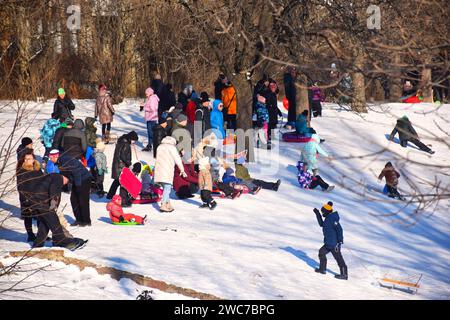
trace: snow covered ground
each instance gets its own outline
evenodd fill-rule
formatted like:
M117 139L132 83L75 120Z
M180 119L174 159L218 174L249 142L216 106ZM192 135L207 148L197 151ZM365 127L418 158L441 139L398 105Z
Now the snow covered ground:
M160 213L155 204L136 205L124 211L149 216L149 223L144 226L111 226L105 207L107 200L91 196L91 217L94 224L89 228L69 228L74 236L90 239L86 247L74 253L78 258L144 275L172 284L229 299L450 299L450 222L448 197L416 213L417 203L393 201L374 191L365 192L359 183L380 191L384 185L377 183L377 176L388 160L402 172L398 189L406 194L413 193L406 176L418 185L423 193L437 193L431 186L435 180L440 181L439 192L449 188L450 151L448 144L450 105L437 106L429 104L388 104L373 107L369 113L360 116L333 104L325 104L323 118L313 119L312 125L326 141L322 147L335 159L330 162L319 160L321 177L337 188L331 193L299 189L295 166L300 154L300 145L275 141L274 151L257 150L257 162L249 165L251 176L271 181L282 179L279 192L263 190L256 196L244 195L235 200L219 199L217 208L213 211L198 209L199 197L188 200L173 199L174 213ZM349 268L349 281L336 280L333 275L339 270L330 254L327 275L316 274L313 269L318 266L317 253L323 242L322 232L312 210L331 200L340 215L344 233L343 255ZM95 288L88 294L74 292L69 296L53 291L48 298L88 299L92 297L108 299L121 298L135 298L137 285L120 282L110 290L106 290L112 280L89 274L83 279L83 273L64 266L58 273L55 283L60 280L68 287L76 287L81 283L72 279L78 273L88 288ZM0 229L0 257L9 251L29 249L23 224L19 217L18 195L13 193L0 201L0 207L12 215ZM127 100L118 106L111 131L119 135L135 129L139 135L137 153L138 159L154 164L153 154L139 151L147 141L145 123L135 100ZM436 153L431 156L412 147L404 148L386 139L394 126L397 118L405 114L410 118L424 143L431 144ZM375 280L386 273L395 274L401 277L423 274L418 295L413 295L378 287ZM39 130L52 111L52 102L40 104L29 103L27 116L34 121L26 134L37 140ZM75 116L82 118L93 115L94 100L76 101ZM64 213L69 222L74 221L68 194L63 194L61 207L68 203ZM1 120L13 120L13 110L1 110ZM110 165L115 145L107 145L106 153ZM36 281L53 277L45 271ZM36 142L37 154L44 154L40 144ZM104 187L109 188L111 180L107 176ZM2 125L3 130L12 125L10 121ZM15 132L19 137L24 127ZM20 298L37 299L34 295Z

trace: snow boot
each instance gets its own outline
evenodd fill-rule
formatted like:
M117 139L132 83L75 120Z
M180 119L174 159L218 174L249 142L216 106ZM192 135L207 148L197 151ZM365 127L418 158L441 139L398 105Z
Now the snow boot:
M216 201L212 200L214 201L211 201L208 205L208 206L210 210L214 210L215 209L217 205Z
M278 179L273 189L274 191L278 191L279 187L281 183L281 181L282 180Z
M105 133L105 139L104 143L107 144L111 143L110 142L110 130L106 130Z
M160 208L160 212L170 212L172 211L168 205L168 202L164 203L163 203Z
M27 242L32 242L36 241L36 235L32 233L30 233L29 235L28 233Z
M345 266L346 267L341 267L340 269L340 273L339 275L335 275L336 280L337 279L344 280L348 280L348 278L347 267Z
M328 188L323 190L323 191L327 192L331 192L335 187L336 186L329 186Z
M261 189L262 188L258 186L254 188L251 193L254 195L256 195Z
M175 211L174 210L174 208L172 206L170 201L168 202L167 203L168 208L170 211L169 212Z
M203 203L203 204L198 207L200 208L208 208L209 207L208 203Z
M321 268L316 268L315 271L316 273L325 274L326 274L326 271L324 270L319 269Z
M152 151L152 147L149 143L145 148L142 149L142 151L146 151L151 152Z

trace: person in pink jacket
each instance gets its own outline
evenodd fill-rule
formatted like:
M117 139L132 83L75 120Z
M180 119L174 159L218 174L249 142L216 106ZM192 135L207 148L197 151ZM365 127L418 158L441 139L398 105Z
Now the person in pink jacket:
M134 222L141 225L145 224L147 216L142 217L132 214L125 214L123 211L121 204L122 200L120 196L121 195L114 195L111 202L108 203L106 207L109 213L111 219L113 223L132 223Z
M141 150L144 151L152 151L153 133L153 127L157 124L158 120L158 111L159 97L155 94L153 89L150 87L145 90L146 98L145 104L141 108L141 112L143 109L145 113L144 117L147 125L148 143L146 147Z

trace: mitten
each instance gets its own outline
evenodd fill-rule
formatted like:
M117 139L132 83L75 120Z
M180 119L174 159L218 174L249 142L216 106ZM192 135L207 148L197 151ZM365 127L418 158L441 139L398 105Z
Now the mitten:
M123 216L120 216L119 219L120 222L124 222L125 221Z

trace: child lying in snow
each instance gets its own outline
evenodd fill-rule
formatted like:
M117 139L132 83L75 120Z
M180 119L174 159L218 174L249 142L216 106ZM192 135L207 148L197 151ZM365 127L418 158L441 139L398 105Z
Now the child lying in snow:
M109 213L111 219L113 223L125 223L129 222L132 223L134 222L138 224L142 225L146 222L146 218L147 216L142 217L132 214L126 214L124 213L121 205L122 201L120 195L114 195L111 202L108 203L106 207Z

